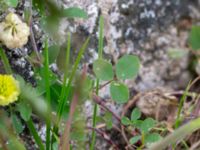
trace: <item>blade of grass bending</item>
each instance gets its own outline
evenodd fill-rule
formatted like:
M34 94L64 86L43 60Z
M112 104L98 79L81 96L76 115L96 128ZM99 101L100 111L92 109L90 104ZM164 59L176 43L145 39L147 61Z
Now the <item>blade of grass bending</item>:
M2 59L2 63L3 61L4 68L6 72L6 73L11 74L12 74L12 70L9 63L8 59L3 49L1 47L0 50L0 56Z
M48 106L48 112L50 112L51 101L50 92L50 88L49 73L49 61L48 46L48 42L46 39L45 44L45 50L44 48L45 56L45 66L44 64L45 70L45 81L46 95L46 99L48 103L47 102ZM49 150L50 148L50 142L51 138L49 137L51 137L50 133L51 129L51 125L50 118L47 118L46 123L46 150Z
M69 80L67 84L66 91L65 89L65 94L66 95L63 95L67 97L69 93L70 87L76 72L82 56L85 51L90 39L91 38L87 38L87 39L81 48L79 52L73 67L72 72L70 75ZM66 104L66 100L63 96L61 100L59 103L57 114L58 118L57 125L59 124L64 108L65 102Z
M192 133L200 128L200 118L196 118L198 119L193 120L177 129L172 133L160 141L152 145L149 149L150 150L159 150L164 149L171 144L175 143L176 141L180 141L186 137L188 135Z
M26 122L29 129L34 138L35 142L36 142L40 150L45 150L44 146L41 139L38 134L35 128L32 120L30 118L30 120Z
M98 58L101 59L103 54L103 48L104 42L103 44L104 37L104 33L103 35L104 29L103 31L104 27L104 21L103 16L100 16L99 25L99 34L98 49ZM95 102L94 106L93 115L93 119L92 123L93 121L92 127L94 128L96 127L96 123L97 113L98 106ZM92 142L90 148L90 150L94 150L96 138L96 133L93 129L92 131ZM98 96L99 90L99 79L97 79L96 84L96 93Z

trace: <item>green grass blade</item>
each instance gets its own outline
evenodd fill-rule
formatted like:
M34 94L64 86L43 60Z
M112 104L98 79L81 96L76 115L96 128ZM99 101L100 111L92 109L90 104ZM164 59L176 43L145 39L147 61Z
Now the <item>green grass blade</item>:
M40 150L45 150L44 146L40 137L37 132L35 128L32 120L30 118L30 120L26 122L29 129L32 135Z
M0 50L0 56L2 60L6 73L11 74L12 74L12 70L9 63L8 59L3 49L1 47Z
M50 112L51 101L50 92L50 86L49 71L50 73L49 68L49 60L48 47L48 43L46 39L45 46L45 50L44 48L45 56L45 66L44 64L45 70L45 79L46 95L46 99L48 103L48 111ZM51 137L50 133L51 129L51 125L50 118L47 118L46 123L46 129L47 127L46 132L46 150L49 150L50 148L50 142L51 138L49 137Z
M183 108L183 106L186 100L188 91L189 91L190 87L190 83L189 83L181 98L180 101L179 107L178 108L177 117L175 123L175 128L178 128L180 124L180 120L181 112Z
M183 139L188 135L192 133L200 128L200 118L196 118L198 119L193 120L177 129L172 133L160 141L152 145L149 149L150 150L160 150L164 149L168 146L173 144L177 141L181 141Z
M70 87L73 80L79 64L82 56L83 56L84 53L89 42L90 38L87 38L86 42L85 42L80 50L76 59L74 65L72 69L72 73L70 75L69 80L67 84L66 91L65 89L65 94L64 96L67 97L69 93ZM63 97L62 96L61 102L60 100L57 113L58 117L58 124L59 124L63 111L65 103L66 103L66 99Z
M104 33L103 35L104 29L103 31L104 27L104 20L103 16L100 16L99 25L99 34L98 49L98 58L102 58L103 52L103 48L104 42L103 44L104 38ZM92 121L93 123L92 125L94 129L96 127L96 123L97 111L98 107L97 104L94 104L93 117ZM96 138L96 134L94 130L92 132L92 140L90 148L90 150L94 150ZM97 79L96 84L96 93L98 96L99 90L99 79Z

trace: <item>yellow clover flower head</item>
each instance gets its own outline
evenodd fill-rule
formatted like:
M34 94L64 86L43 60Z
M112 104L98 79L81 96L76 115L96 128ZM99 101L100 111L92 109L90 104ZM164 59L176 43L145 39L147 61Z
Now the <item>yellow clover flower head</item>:
M11 75L4 75L0 74L0 104L1 106L5 106L11 103L12 103L17 100L20 93L20 91L19 82Z
M30 29L28 25L26 23L22 22L18 15L17 15L13 13L9 13L6 17L4 21L0 23L0 41L7 47L11 49L16 48L20 48L26 44L28 40L28 36L30 35Z

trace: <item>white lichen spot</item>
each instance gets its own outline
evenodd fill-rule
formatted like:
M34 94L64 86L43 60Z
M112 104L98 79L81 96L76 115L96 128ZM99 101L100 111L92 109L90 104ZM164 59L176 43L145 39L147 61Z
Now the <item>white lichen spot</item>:
M144 13L143 11L140 15L140 19L149 18L155 18L156 16L154 11L152 10L147 10L145 7Z

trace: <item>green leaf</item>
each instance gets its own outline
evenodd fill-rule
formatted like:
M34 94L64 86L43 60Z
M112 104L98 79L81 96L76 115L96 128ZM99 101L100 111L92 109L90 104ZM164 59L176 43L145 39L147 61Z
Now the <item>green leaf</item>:
M6 145L8 148L8 150L26 150L25 146L23 144L20 140L15 137L10 137L8 140L8 144Z
M11 7L15 7L13 8L17 7L18 4L18 0L6 0L7 5Z
M125 103L128 101L129 97L129 90L127 86L121 83L117 82L112 82L110 86L110 88L111 98L115 101L120 104Z
M33 0L33 8L35 9L42 15L45 13L45 9L44 0Z
M86 12L84 10L77 7L73 7L65 9L62 11L62 13L64 17L73 18L77 17L78 18L82 18L86 19L88 17Z
M145 142L146 144L151 143L153 143L159 141L162 137L157 133L150 133L152 134L147 134L145 137Z
M130 125L131 124L131 120L130 122L129 118L126 117L122 117L121 121L123 125Z
M190 33L189 40L189 44L192 48L194 50L200 50L200 26L193 26Z
M133 137L129 140L130 144L134 145L132 144L134 144L140 140L142 138L140 137L142 136L138 135Z
M123 80L132 78L137 76L137 75L139 71L140 65L140 61L138 57L133 55L124 55L123 57L119 59L116 65L116 74L118 79L122 79Z
M22 102L21 100L19 104L18 102L17 109L20 113L21 117L26 121L28 121L30 119L32 112L32 108L29 106L31 105L29 105L23 101Z
M156 121L155 120L151 118L146 118L148 119L145 119L142 123L140 127L140 130L145 133L146 133L152 128L156 125Z
M53 45L48 48L49 52L49 64L50 64L54 63L56 59L58 56L60 49L61 48L57 45Z
M99 59L95 61L93 65L93 70L95 74L97 77L98 78L105 81L110 80L112 80L114 75L113 71L112 64L108 62L107 61L102 59Z
M58 143L56 142L54 142L52 148L53 146L53 150L58 150Z
M139 108L136 108L132 111L131 116L131 121L138 120L141 116L141 112Z
M134 120L132 122L131 120L131 124L134 126L136 126L134 127L140 129L140 128L143 122L143 120Z
M23 127L20 119L14 114L12 114L11 117L13 126L17 134L19 134L23 131Z

